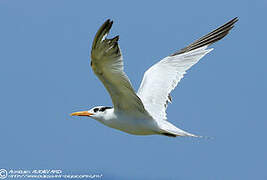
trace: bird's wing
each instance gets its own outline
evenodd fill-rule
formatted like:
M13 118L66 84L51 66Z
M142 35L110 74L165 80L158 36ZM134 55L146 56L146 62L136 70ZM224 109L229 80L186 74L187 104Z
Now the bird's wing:
M91 66L96 76L100 79L111 96L115 111L116 110L122 110L129 113L147 113L142 102L135 92L127 76L123 70L123 60L121 52L118 44L119 36L117 36L111 39L106 38L112 26L113 21L107 20L99 29L94 39L91 52Z
M167 120L166 113L166 109L169 101L171 103L171 98L170 94L172 90L176 87L179 82L183 77L187 70L195 64L204 56L213 49L207 49L208 46L226 36L233 27L234 23L239 19L235 18L230 21L215 30L204 36L199 39L188 46L163 59L148 69L145 73L139 89L137 94L141 99L146 109L154 119L159 120Z

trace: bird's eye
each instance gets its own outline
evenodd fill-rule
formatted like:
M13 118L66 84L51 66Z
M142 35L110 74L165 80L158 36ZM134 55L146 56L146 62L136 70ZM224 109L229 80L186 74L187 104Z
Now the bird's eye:
M94 108L93 111L96 112L100 109L98 108Z
M102 112L106 110L106 108L104 107L103 107L98 110Z

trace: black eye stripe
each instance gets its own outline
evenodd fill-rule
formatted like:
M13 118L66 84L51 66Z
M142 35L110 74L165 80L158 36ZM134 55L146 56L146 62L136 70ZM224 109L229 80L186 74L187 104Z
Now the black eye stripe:
M93 111L96 112L100 109L98 108L94 108Z
M103 107L98 110L102 112L105 111L107 109L111 109L113 107Z

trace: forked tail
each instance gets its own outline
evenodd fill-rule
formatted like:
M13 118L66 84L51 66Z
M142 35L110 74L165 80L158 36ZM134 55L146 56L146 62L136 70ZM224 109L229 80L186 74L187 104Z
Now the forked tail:
M193 134L190 133L180 129L169 122L167 121L161 121L159 124L160 128L162 132L159 134L164 135L170 137L184 136L195 137L201 138L204 136L200 136Z

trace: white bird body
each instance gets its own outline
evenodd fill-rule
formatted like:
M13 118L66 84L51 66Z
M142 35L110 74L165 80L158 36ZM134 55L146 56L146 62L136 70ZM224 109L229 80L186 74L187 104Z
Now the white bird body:
M144 116L142 117L133 115L129 115L129 114L122 111L121 112L115 111L114 112L114 108L112 108L105 111L105 115L104 116L100 116L92 117L101 123L109 127L123 131L130 134L139 135L144 135L163 134L172 136L168 133L179 133L180 135L195 136L195 135L186 132L176 127L167 121L162 121L164 120L158 121L154 120L151 116ZM95 108L101 108L101 106L99 106Z
M132 116L126 113L122 112L114 111L114 109L110 109L107 113L105 120L101 119L95 119L97 120L105 125L110 127L116 129L126 132L130 134L141 135L148 135L155 134L159 129L155 121L150 117L140 117Z
M72 115L83 116L88 116L96 120L109 127L123 131L130 134L141 135L150 135L155 134L164 135L172 137L181 136L185 136L200 137L182 130L167 121L166 109L168 104L171 100L170 93L177 85L183 77L187 70L199 61L199 60L213 49L206 49L211 44L225 37L233 27L233 24L239 19L235 18L234 19L194 42L188 46L173 54L163 59L148 69L145 73L139 89L135 94L129 79L123 70L123 60L118 43L119 36L109 39L106 38L112 26L112 21L108 20L101 26L96 35L92 46L91 57L91 66L94 72L104 85L109 93L113 102L114 108L102 106L95 107L90 110L72 113Z

